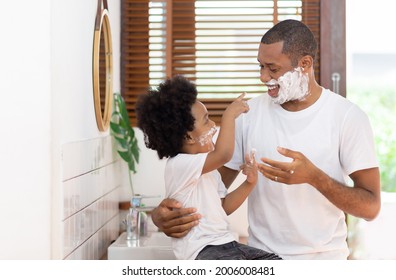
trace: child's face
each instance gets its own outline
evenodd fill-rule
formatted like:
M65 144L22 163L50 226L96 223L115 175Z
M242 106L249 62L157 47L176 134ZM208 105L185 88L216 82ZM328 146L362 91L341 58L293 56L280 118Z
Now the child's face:
M194 130L190 133L192 138L195 140L196 144L200 146L200 152L206 152L211 151L215 148L212 140L213 136L216 132L215 127L215 123L209 119L208 113L206 108L200 101L196 101L193 105L191 110L192 114L195 119Z

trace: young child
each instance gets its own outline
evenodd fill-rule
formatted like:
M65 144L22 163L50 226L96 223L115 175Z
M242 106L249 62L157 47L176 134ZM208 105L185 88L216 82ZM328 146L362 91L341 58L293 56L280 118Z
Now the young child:
M184 207L196 207L202 216L199 224L193 228L185 237L172 239L172 244L175 256L179 259L281 259L277 255L235 242L233 234L229 231L226 217L238 208L247 197L257 182L257 166L254 156L249 155L245 157L246 163L241 167L247 178L245 182L235 190L228 194L217 169L222 166L231 159L234 149L235 119L242 113L246 113L249 109L247 103L243 100L244 94L238 97L225 111L222 117L221 129L215 145L211 139L216 132L215 123L209 119L206 107L197 100L197 91L195 85L182 76L178 76L161 83L157 89L153 89L139 98L136 106L138 126L144 133L144 140L147 147L157 151L159 158L169 158L166 164L165 173L166 196L181 201Z

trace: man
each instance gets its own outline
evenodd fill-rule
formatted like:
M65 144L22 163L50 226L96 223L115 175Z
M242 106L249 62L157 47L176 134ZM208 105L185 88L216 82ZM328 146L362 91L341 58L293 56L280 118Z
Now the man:
M260 65L260 79L268 88L268 94L257 97L249 101L250 111L237 119L234 158L219 170L224 184L228 187L239 173L239 166L243 164L243 154L253 148L257 149L257 160L262 160L258 167L262 175L248 200L249 236L248 244L279 255L285 259L346 259L349 253L346 241L347 233L344 212L371 221L380 211L380 188L379 169L375 154L372 131L367 117L358 107L342 97L323 88L315 81L314 70L314 63L317 50L317 44L312 33L307 26L297 20L287 20L277 24L262 37L258 53L258 61ZM199 222L200 215L193 208L183 209L177 201L164 199L153 213L153 222L168 235L174 237L184 236L195 225ZM348 175L353 186L347 186Z

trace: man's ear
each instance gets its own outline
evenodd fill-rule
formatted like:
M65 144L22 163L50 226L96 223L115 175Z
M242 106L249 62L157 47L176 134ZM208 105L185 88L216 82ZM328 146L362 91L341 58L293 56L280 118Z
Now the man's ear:
M299 66L303 69L303 71L306 69L313 67L313 59L310 55L307 55L303 56L300 60Z

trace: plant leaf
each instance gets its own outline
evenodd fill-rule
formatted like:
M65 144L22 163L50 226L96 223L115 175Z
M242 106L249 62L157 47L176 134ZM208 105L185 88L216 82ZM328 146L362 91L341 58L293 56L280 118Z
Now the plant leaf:
M129 132L129 131L131 128L126 121L123 116L119 115L118 124L118 125L126 130L126 132L130 133Z
M111 117L110 126L111 133L116 141L117 145L117 151L120 156L128 165L129 170L136 174L136 165L139 161L140 149L139 151L138 142L136 138L134 129L130 124L128 112L123 97L118 93L114 93L114 103L113 112Z
M135 162L133 161L129 161L128 164L129 170L133 172L134 173L136 173Z
M121 126L118 124L111 122L110 123L110 128L112 131L113 132L117 134L121 134L121 135L125 134L126 130Z
M131 151L137 163L139 163L139 151L140 151L138 147L138 144L136 139L134 139L134 141L132 143Z
M122 151L125 151L130 149L129 143L124 139L122 138L117 138L118 142L117 140L117 144L122 148ZM118 150L120 150L119 148Z
M125 102L121 95L119 95L119 102L118 100L119 107L119 111L124 120L125 120L126 124L126 125L130 126L129 117L126 107Z
M130 135L131 137L135 139L135 133L133 129L131 128L133 127L129 127Z
M132 158L131 155L133 155L129 152L131 151L118 151L118 153L121 157L123 159L129 164L130 163Z

